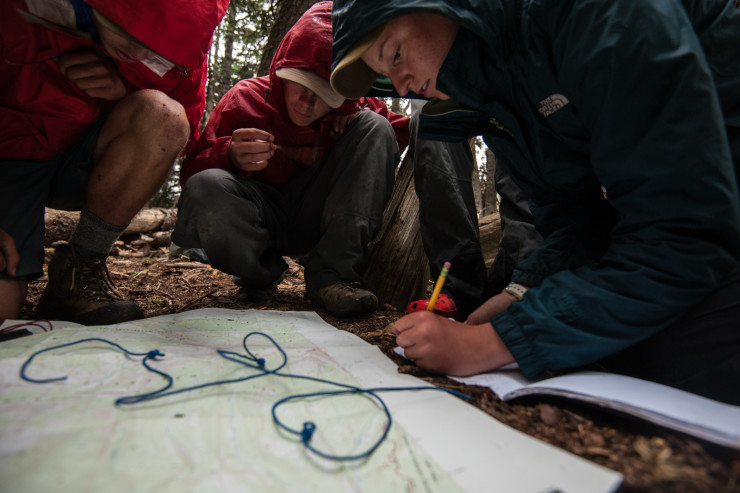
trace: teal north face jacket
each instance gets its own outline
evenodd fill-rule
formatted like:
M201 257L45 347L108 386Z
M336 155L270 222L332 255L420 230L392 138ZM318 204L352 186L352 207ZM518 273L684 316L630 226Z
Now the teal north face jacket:
M565 0L557 2L546 0L334 0L334 66L361 36L375 27L401 15L417 12L441 14L462 26L438 76L437 88L457 100L427 105L422 125L423 137L454 140L480 134L528 196L537 227L546 239L543 248L520 264L512 280L532 287L523 298L491 321L527 377L536 379L550 370L572 368L600 360L666 328L717 287L725 275L740 264L740 210L736 171L740 158L740 12L732 0ZM377 79L374 94L384 89L383 78Z

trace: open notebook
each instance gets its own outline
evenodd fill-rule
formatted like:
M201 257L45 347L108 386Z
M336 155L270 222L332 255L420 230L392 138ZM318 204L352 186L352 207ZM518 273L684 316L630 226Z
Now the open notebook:
M449 377L462 383L491 388L501 399L506 401L528 395L549 395L578 400L593 405L627 414L720 445L740 450L740 407L723 403L670 387L652 382L616 374L601 372L584 371L530 382L514 364L505 369L469 377ZM395 348L398 354L403 355L402 348Z

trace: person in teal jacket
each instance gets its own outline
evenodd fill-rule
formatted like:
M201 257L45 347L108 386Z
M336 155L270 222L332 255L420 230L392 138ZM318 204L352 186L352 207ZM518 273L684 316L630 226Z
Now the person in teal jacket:
M543 246L515 268L511 285L482 305L462 324L425 312L409 314L394 324L398 343L421 368L454 375L475 374L516 362L530 380L574 368L598 368L652 380L727 402L740 404L740 211L737 168L740 161L740 10L734 0L654 0L650 2L578 0L564 2L499 0L335 0L333 9L334 39L332 86L349 99L392 84L399 95L427 97L421 131L424 137L453 140L478 135L509 166L509 172L528 197L536 226L545 239Z

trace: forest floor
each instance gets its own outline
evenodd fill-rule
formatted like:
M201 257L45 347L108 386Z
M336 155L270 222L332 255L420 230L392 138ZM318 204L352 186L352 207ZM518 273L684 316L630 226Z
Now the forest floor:
M149 317L203 308L258 309L289 311L314 311L330 325L354 334L379 348L398 365L398 371L416 376L432 384L457 390L472 397L472 404L506 425L591 461L621 473L625 478L618 492L740 492L740 453L708 443L641 421L583 405L573 401L543 397L520 398L513 402L502 402L490 389L466 385L423 371L394 353L395 339L389 326L404 314L387 305L369 316L339 319L332 316L304 299L303 267L293 262L288 273L279 287L279 300L262 303L237 302L235 296L237 289L230 276L206 265L184 259L169 260L167 248L136 247L129 243L118 242L108 260L108 266L117 289L126 297L138 303ZM31 284L29 298L22 312L22 319L34 319L33 310L47 279L43 277Z

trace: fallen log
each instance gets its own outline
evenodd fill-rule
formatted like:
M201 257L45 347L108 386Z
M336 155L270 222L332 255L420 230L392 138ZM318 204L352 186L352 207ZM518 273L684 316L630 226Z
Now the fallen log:
M141 210L134 218L121 235L123 237L145 234L152 240L146 243L152 243L153 247L165 246L169 244L169 235L175 226L177 216L176 209L150 208ZM46 231L44 243L47 248L59 241L66 241L70 237L77 225L80 213L76 211L65 211L47 208L46 210L45 223Z

